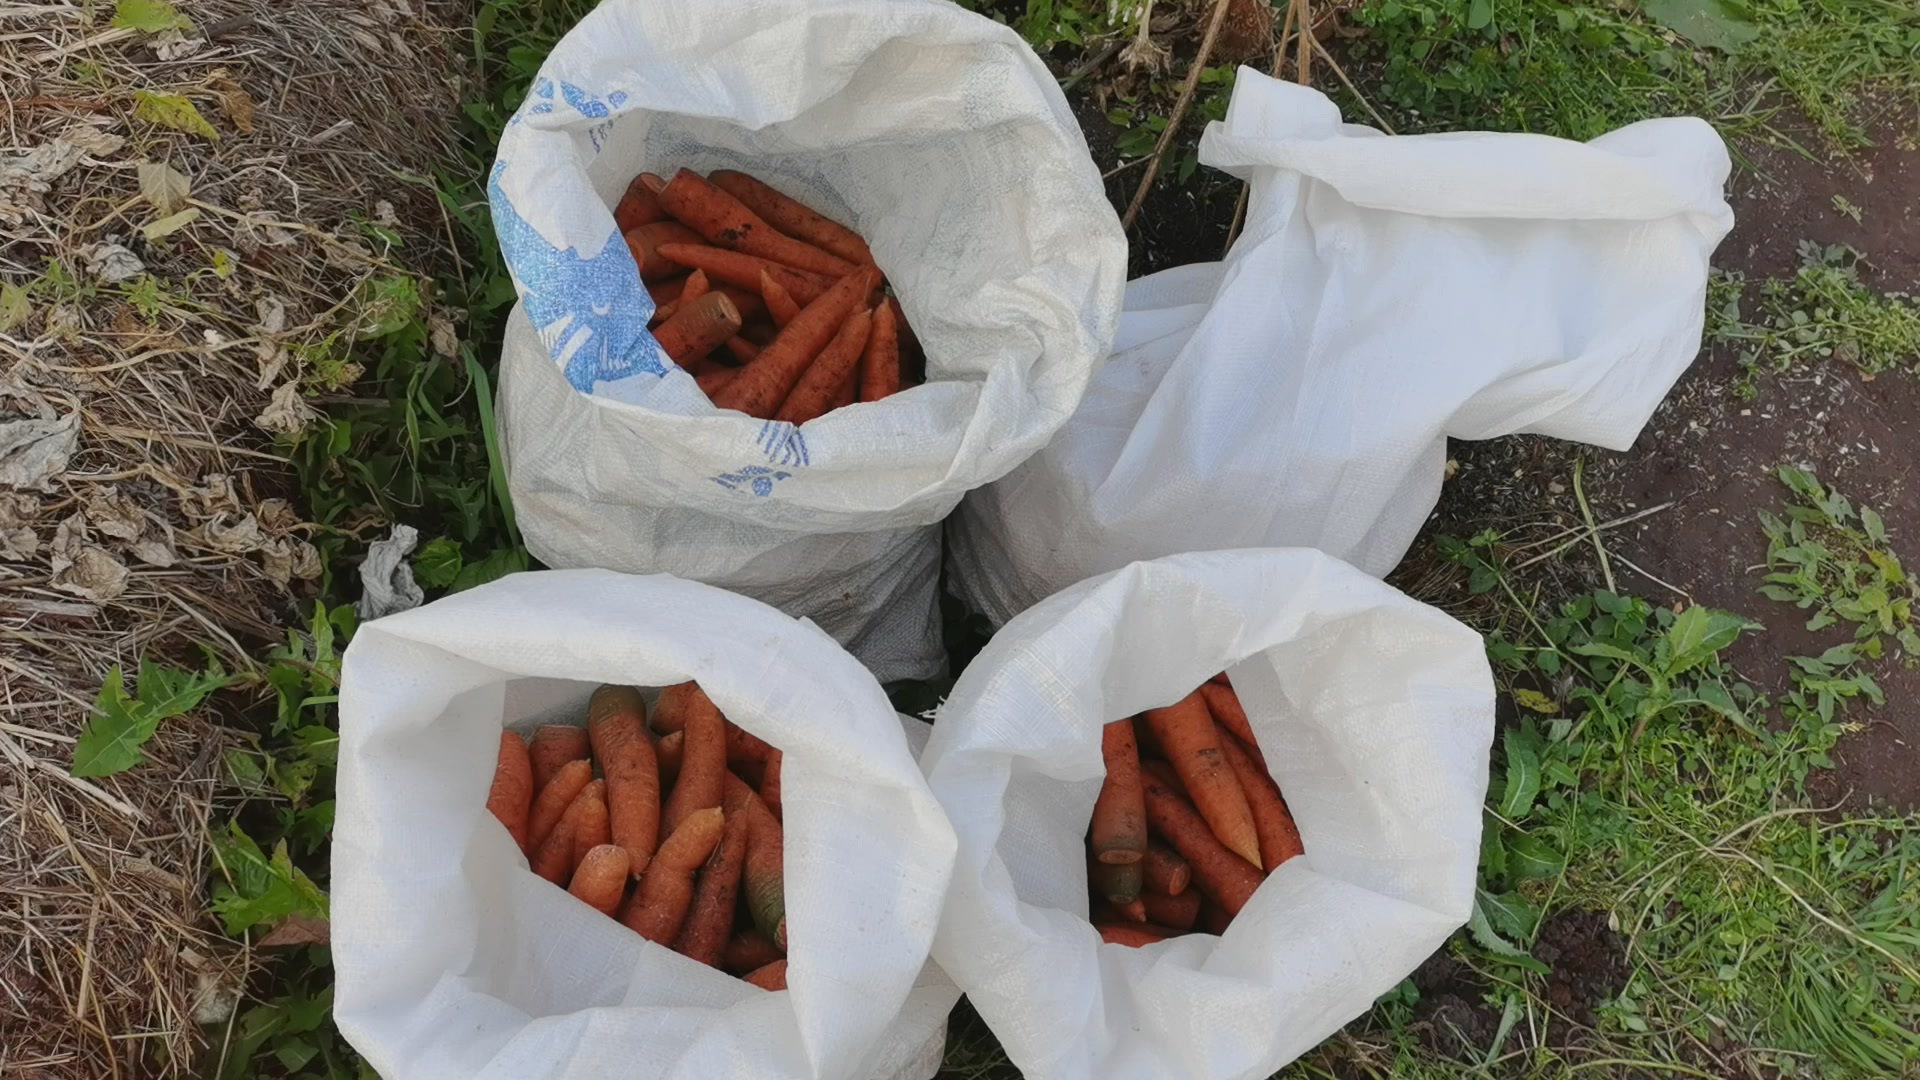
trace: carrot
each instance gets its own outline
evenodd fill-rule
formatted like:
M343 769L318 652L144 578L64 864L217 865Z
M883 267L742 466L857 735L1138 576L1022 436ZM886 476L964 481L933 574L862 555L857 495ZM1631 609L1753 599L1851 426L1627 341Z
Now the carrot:
M1212 898L1203 897L1203 902L1196 924L1202 931L1216 935L1224 934L1233 916Z
M739 251L792 267L838 277L852 272L856 266L807 242L782 233L733 196L694 172L683 168L656 194L663 209L719 247Z
M694 896L693 874L708 858L721 840L724 832L724 813L716 806L694 811L659 846L636 891L621 914L622 923L649 940L665 944L673 942L679 933Z
M507 830L519 847L525 851L529 816L534 788L528 748L521 736L509 730L502 730L498 749L496 769L485 806Z
M686 289L691 276L686 276L643 284L655 305L655 312L649 319L649 325L656 325L663 322L672 315L674 307Z
M749 972L780 960L783 954L773 941L757 930L746 930L735 933L728 941L721 958L721 969L737 974Z
M859 399L860 373L856 365L855 370L850 370L837 389L827 411L831 412L857 403ZM871 331L869 337L869 345L872 340Z
M673 315L651 332L667 356L683 366L703 358L715 348L737 333L741 324L741 314L725 293L709 292L690 300L684 298L675 306Z
M697 691L696 682L687 681L664 688L657 697L650 719L650 725L655 732L662 735L674 733L683 729L687 707Z
M1150 842L1144 864L1145 888L1171 896L1179 896L1185 892L1190 881L1191 868L1181 856L1157 842Z
M869 402L881 400L899 391L901 387L899 327L896 316L896 303L882 303L874 312L873 326L861 364L859 400Z
M847 276L810 304L779 335L714 402L720 407L736 409L757 417L770 418L798 382L810 363L835 340L850 312L866 292L873 271L863 270Z
M1090 887L1094 893L1117 905L1124 906L1137 901L1141 894L1143 886L1143 867L1140 862L1128 863L1106 863L1095 860L1089 863Z
M685 736L683 731L676 731L662 737L655 747L657 761L662 787L670 786L678 776L684 756L684 744Z
M744 892L748 913L757 927L780 947L785 948L784 857L784 828L760 797L738 777L729 772L726 782L726 805L730 812L747 817L751 824L743 875Z
M1122 719L1105 724L1102 734L1102 751L1107 773L1093 809L1090 827L1090 844L1097 859L1104 863L1136 863L1144 859L1148 844L1139 760L1132 719Z
M1199 916L1203 899L1199 891L1187 891L1176 897L1149 891L1142 894L1141 900L1144 907L1145 921L1183 932L1192 929Z
M679 223L671 221L661 221L640 226L623 234L629 250L639 268L642 282L650 282L665 279L691 268L673 259L662 250L663 246L698 244L701 238L694 231Z
M710 280L703 270L695 270L688 276L680 298L681 302L690 301L708 293L711 288Z
M783 991L787 989L787 971L788 961L783 958L751 972L742 978L748 983L767 991Z
M576 869L586 853L594 847L612 843L609 814L604 780L597 780L584 789L580 798L588 800L575 823L573 842L568 864L569 873Z
M1259 842L1246 796L1219 747L1219 731L1197 691L1169 707L1151 710L1144 714L1194 804L1222 844L1256 866L1260 864Z
M655 749L645 729L645 705L639 691L631 687L604 686L596 690L589 703L588 731L605 779L611 840L625 851L632 874L643 873L659 840L661 781Z
M618 229L623 234L640 226L664 220L669 216L660 205L656 196L646 183L647 173L634 179L615 207L614 216Z
M1233 690L1229 687L1209 682L1201 686L1199 691L1205 702L1209 711L1217 723L1241 742L1265 768L1265 761L1245 710Z
M826 276L793 269L753 256L717 247L696 244L670 243L660 246L659 256L685 267L707 271L710 279L757 292L762 273L772 277L800 304L809 304L832 287L833 279Z
M726 772L725 720L719 710L696 685L686 711L684 733L685 747L677 779L662 811L662 828L671 833L695 810L721 806Z
M655 296L656 311L649 321L649 326L656 326L666 322L686 304L711 291L709 281L704 271L694 271L691 275L663 283L659 292L673 294L671 302L661 302L650 288L650 294Z
M731 170L717 170L708 177L712 184L730 194L785 235L804 241L853 264L871 264L874 260L867 244L856 233L753 177Z
M1226 672L1222 671L1210 677L1208 681L1210 684L1231 687L1231 682Z
M857 309L842 325L838 332L804 372L779 409L774 419L799 425L823 415L830 410L842 384L856 369L871 328L871 312Z
M1098 923L1094 926L1099 932L1104 943L1135 947L1140 947L1164 940L1169 937L1177 936L1177 932L1168 928L1144 924L1114 923Z
M767 759L759 792L763 801L772 815L776 820L784 820L781 801L781 775L784 755L779 749L773 749Z
M557 885L565 885L574 870L574 841L591 817L593 805L599 801L604 808L604 782L596 780L583 786L559 819L538 846L532 858L532 868L535 873Z
M750 363L759 356L760 347L741 337L735 336L725 343L728 349L736 359L742 363Z
M1194 885L1218 902L1231 914L1237 914L1263 879L1260 871L1220 843L1199 813L1172 788L1166 768L1158 763L1144 763L1143 768L1143 786L1149 823L1189 864Z
M1221 747L1248 800L1257 832L1264 870L1269 873L1289 859L1304 853L1300 835L1280 790L1266 768L1256 762L1251 752L1223 733Z
M745 368L719 368L699 373L695 376L697 385L711 400L715 399L738 379Z
M596 846L589 850L574 871L568 889L569 893L603 913L612 917L619 908L629 874L629 861L626 849L610 844Z
M583 758L565 763L554 775L547 785L540 789L530 811L528 833L529 853L537 852L579 794L592 780L592 764Z
M786 289L768 273L763 271L760 282L761 294L770 316L777 328L784 328L801 310L800 306Z
M776 750L768 743L727 720L725 727L727 747L727 759L730 766L736 766L746 763L764 764Z
M727 817L721 843L716 847L700 875L691 907L674 945L675 950L690 958L713 967L718 967L731 929L752 820L747 814L737 813Z
M571 725L546 725L536 730L529 751L535 793L542 791L562 767L573 761L586 759L589 755L589 740L585 728Z

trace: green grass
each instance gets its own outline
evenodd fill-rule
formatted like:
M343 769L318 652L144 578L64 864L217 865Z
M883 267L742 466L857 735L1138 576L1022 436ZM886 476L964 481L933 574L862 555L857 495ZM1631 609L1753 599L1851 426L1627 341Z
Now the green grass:
M1752 397L1761 378L1829 359L1849 364L1872 376L1894 371L1920 372L1920 304L1908 293L1875 291L1860 280L1861 254L1843 245L1800 244L1802 266L1790 280L1766 279L1754 285L1739 273L1717 272L1709 308L1708 338L1738 349L1747 374L1740 392Z

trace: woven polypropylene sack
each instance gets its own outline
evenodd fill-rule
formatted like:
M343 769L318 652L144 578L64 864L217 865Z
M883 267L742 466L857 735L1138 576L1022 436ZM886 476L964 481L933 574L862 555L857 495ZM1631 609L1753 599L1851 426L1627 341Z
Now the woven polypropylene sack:
M1125 242L1078 127L1049 71L1011 29L941 0L721 0L689 6L638 0L607 0L559 42L503 136L489 185L495 225L520 297L502 352L501 438L519 523L531 552L549 565L670 573L736 589L815 621L886 679L931 674L941 663L935 598L940 522L968 490L1000 477L1044 444L1071 412L1110 342L1125 278ZM927 383L882 401L842 408L801 427L717 411L644 329L653 309L609 210L640 171L742 169L849 224L868 239L927 355Z
M1266 1077L1358 1015L1432 953L1472 912L1494 711L1493 681L1478 634L1322 552L1271 549L1189 554L1136 564L1049 598L1006 624L965 671L940 711L922 764L959 837L959 858L934 953L1029 1080L1252 1080ZM1178 700L1225 668L1299 828L1305 853L1279 865L1220 936L1197 933L1138 948L1103 943L1088 919L1085 836L1103 774L1102 725Z
M926 959L956 849L952 831L916 766L917 746L870 673L820 630L749 599L685 580L581 570L521 574L362 626L345 655L331 901L336 1022L379 1075L412 1080L655 1080L924 1080L936 1070L956 989ZM771 994L647 940L532 873L513 839L485 808L502 729L580 720L588 694L602 682L660 687L696 678L730 720L781 749L790 990Z
M1710 255L1733 223L1723 192L1730 161L1720 137L1700 119L1659 119L1631 125L1584 144L1534 135L1477 133L1393 137L1342 122L1323 94L1241 69L1225 122L1208 127L1199 158L1251 183L1245 230L1225 261L1177 268L1130 283L1113 356L1096 376L1075 416L1043 451L1002 480L969 496L949 537L961 592L995 624L1059 589L1138 560L1184 551L1263 546L1312 546L1382 577L1399 562L1440 495L1447 441L1531 432L1625 450L1700 347Z

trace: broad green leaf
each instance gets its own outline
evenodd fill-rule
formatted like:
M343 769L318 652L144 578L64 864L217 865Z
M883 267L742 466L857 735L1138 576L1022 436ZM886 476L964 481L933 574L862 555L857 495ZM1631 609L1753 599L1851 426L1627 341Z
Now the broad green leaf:
M1870 539L1876 543L1884 543L1887 538L1884 522L1880 515L1871 508L1863 507L1860 512L1862 526Z
M1518 939L1531 937L1540 917L1540 911L1517 893L1495 894L1481 887L1477 891L1479 905L1483 908L1492 926L1500 933Z
M517 548L494 551L481 561L464 565L450 586L451 591L458 592L490 582L508 574L525 570L528 564L525 551Z
M141 227L142 234L148 242L159 240L188 226L201 217L201 211L196 208L188 208L148 223Z
M1485 28L1492 22L1493 8L1491 0L1471 0L1467 23L1469 29L1477 30Z
M148 34L158 34L168 30L190 30L194 26L190 19L164 0L117 0L114 16L110 25L115 28L133 29Z
M452 584L462 569L464 561L459 544L450 538L439 537L423 545L414 557L414 572L417 583L426 588L444 588Z
M1506 755L1506 785L1500 808L1501 815L1511 821L1522 820L1531 809L1540 787L1541 777L1540 761L1536 752L1516 737L1513 731L1509 729L1504 740Z
M1666 634L1671 654L1667 670L1670 675L1679 674L1706 663L1720 651L1739 637L1740 633L1753 626L1744 618L1694 605L1681 613Z
M1517 946L1503 938L1494 929L1478 898L1476 898L1468 928L1473 939L1486 951L1496 956L1541 974L1551 971L1548 967Z
M1483 827L1480 862L1483 879L1501 881L1505 879L1507 872L1507 852L1502 837L1504 829L1496 822L1489 820Z
M220 135L201 115L190 99L180 95L162 94L141 90L136 90L134 115L141 120L174 130L200 135L210 140L219 141Z
M1564 869L1564 857L1545 842L1525 833L1518 833L1507 840L1509 869L1517 879L1543 878L1557 876Z
M1735 54L1759 36L1759 30L1745 9L1731 0L1642 0L1641 7L1648 17L1699 46Z
M1579 655L1604 657L1636 664L1639 660L1633 653L1615 646L1595 642L1571 646L1571 651Z
M277 845L269 857L236 822L231 822L227 833L210 835L217 868L226 878L215 885L211 908L222 917L227 933L235 936L259 924L273 923L295 913L321 918L328 918L327 897L302 871L293 866L284 840Z
M140 748L152 737L161 721L186 713L231 680L217 667L203 673L181 671L143 660L134 697L125 693L123 672L117 666L110 671L95 701L94 712L75 744L72 771L74 776L95 777L119 773L143 760Z

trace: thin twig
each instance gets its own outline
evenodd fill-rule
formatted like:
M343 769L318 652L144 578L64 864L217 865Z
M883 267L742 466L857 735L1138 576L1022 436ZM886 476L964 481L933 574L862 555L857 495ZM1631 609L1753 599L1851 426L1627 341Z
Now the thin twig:
M1212 12L1199 48L1172 112L1150 159L1147 170L1122 220L1123 230L1130 230L1149 193L1195 94L1199 82L1209 60L1229 6L1229 0L1214 0Z

